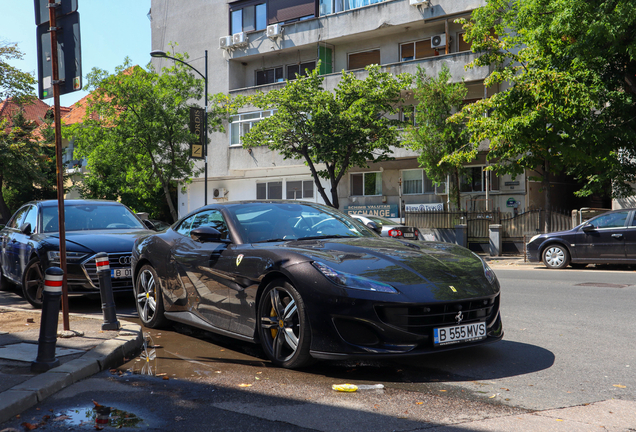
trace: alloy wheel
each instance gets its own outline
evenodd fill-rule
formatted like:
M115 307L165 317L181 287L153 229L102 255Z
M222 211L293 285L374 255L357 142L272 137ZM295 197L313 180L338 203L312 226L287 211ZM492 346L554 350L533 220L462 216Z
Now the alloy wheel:
M138 281L136 292L137 307L140 317L144 323L150 322L156 314L157 306L157 292L155 278L154 274L150 270L145 268L140 274Z
M261 329L262 327L261 337L265 338L266 348L275 361L279 363L283 363L290 360L298 350L299 342L302 332L298 307L296 301L291 293L284 288L280 287L274 287L266 294L267 298L262 301L266 302L261 309Z

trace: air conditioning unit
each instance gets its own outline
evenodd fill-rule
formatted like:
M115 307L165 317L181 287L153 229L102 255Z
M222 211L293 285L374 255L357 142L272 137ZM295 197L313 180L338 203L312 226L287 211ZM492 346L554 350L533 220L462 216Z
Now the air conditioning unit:
M281 24L277 23L276 24L268 25L267 28L266 32L267 36L268 37L272 39L280 37L282 37L283 28Z
M410 5L413 6L430 6L430 0L410 0Z
M436 48L445 47L446 45L446 35L444 34L437 34L439 35L434 35L431 39L431 48Z
M219 48L224 49L230 49L233 45L233 36L229 35L230 36L224 36L220 38L219 43Z
M212 193L214 199L224 199L226 194L228 193L226 189L224 188L213 188Z
M233 45L236 46L242 46L247 45L248 41L248 38L245 32L238 32L240 33L235 33L233 36Z

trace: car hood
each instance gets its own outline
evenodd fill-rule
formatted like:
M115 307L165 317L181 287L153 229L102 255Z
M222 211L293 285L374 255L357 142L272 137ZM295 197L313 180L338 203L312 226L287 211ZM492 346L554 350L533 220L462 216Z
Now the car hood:
M287 249L305 257L307 261L320 261L336 270L361 276L374 280L390 284L405 294L421 290L422 286L442 288L438 295L434 295L436 300L456 299L462 296L475 297L492 295L498 291L498 284L491 285L485 277L483 263L477 256L467 249L450 243L434 242L411 242L378 238L357 238L353 239L338 239L295 241L280 244L279 247Z
M102 252L110 253L123 252L132 252L133 245L136 239L143 236L157 232L140 229L135 231L127 230L102 230L80 231L70 231L65 233L66 241L66 247L68 251L97 253ZM59 234L50 235L47 240L52 244L59 243Z

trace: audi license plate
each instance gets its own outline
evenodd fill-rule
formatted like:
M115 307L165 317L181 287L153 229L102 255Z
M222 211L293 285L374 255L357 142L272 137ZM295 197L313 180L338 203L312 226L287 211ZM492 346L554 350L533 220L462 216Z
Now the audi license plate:
M126 268L121 268L111 269L111 278L128 278L132 277L132 271L130 267Z
M439 346L457 343L469 342L479 340L486 338L486 322L480 322L478 323L466 324L447 327L437 328L434 329L434 345Z

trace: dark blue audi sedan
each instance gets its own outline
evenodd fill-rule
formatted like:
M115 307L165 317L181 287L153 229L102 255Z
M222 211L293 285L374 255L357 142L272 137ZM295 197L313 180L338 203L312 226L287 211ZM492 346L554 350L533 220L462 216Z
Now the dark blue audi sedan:
M153 232L126 206L118 202L99 200L65 200L64 205L66 240L67 284L69 294L99 294L98 280L94 256L101 251L109 254L113 292L132 291L131 257L134 241L139 237ZM24 298L36 308L41 307L45 268L60 265L58 213L58 200L32 201L20 207L0 232L0 289L8 280L22 287Z

